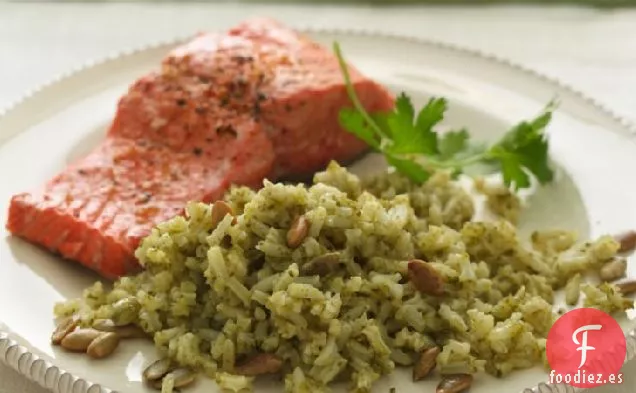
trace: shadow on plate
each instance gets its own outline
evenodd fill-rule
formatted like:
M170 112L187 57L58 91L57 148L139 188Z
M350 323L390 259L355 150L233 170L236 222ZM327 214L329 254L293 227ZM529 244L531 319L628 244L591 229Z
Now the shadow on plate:
M47 283L65 298L73 298L81 296L83 289L91 285L96 281L102 280L98 275L91 270L76 262L63 259L59 256L51 253L47 250L27 242L17 237L7 236L5 240L12 255L15 262L21 265L27 265L31 271Z
M557 176L554 182L546 186L538 187L534 193L528 197L526 206L519 217L519 229L520 235L526 238L535 230L560 229L576 231L580 240L588 239L591 233L591 226L587 211L579 190L570 175L561 168L556 167Z

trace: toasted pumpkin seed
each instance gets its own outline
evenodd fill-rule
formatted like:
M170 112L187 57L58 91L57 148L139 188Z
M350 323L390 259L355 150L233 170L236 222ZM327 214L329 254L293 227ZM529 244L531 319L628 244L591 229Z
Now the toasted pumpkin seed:
M131 338L147 338L148 334L144 331L138 325L129 325L117 327L116 332L120 337L124 339Z
M151 381L147 381L148 386L149 386L154 389L159 390L161 391L163 387L163 378L160 379Z
M604 264L599 271L599 275L600 279L606 282L610 282L618 279L624 276L626 272L627 268L627 264L626 259L618 258Z
M306 275L316 275L325 276L334 271L338 265L340 261L340 254L336 252L328 253L314 258L310 261L305 264L301 267L301 272Z
M155 381L161 379L173 369L172 362L168 358L164 358L156 361L150 364L143 372L143 379L146 381Z
M108 319L97 319L93 324L93 328L100 331L107 332L112 332L116 333L121 339L134 338L147 338L148 336L139 326L132 324L121 326L117 326L112 320Z
M189 385L195 381L196 377L196 373L189 369L185 368L178 368L167 375L173 375L174 384L174 388L181 388Z
M234 372L239 375L249 376L253 376L267 374L272 374L280 371L283 364L283 361L275 355L268 353L261 353L250 358L241 364L235 367Z
M93 322L92 327L95 329L104 332L115 332L117 327L113 320L109 319L97 319Z
M86 351L89 356L96 359L100 359L108 356L113 353L118 346L120 341L120 337L116 333L112 332L102 332L96 339L91 342Z
M150 387L161 391L165 382L171 379L172 391L174 392L178 392L180 388L186 387L195 381L197 375L192 371L185 368L180 368L169 373L162 378L152 381L147 381L147 383Z
M626 231L626 232L619 234L615 236L615 240L619 242L620 246L618 252L623 253L633 251L636 247L636 231Z
M622 294L626 295L630 295L631 294L636 293L636 280L628 280L630 281L626 281L619 283L616 284L616 285Z
M138 314L141 308L141 304L139 302L136 298L131 296L122 299L113 304L113 315L112 319L116 326L121 326L128 325L134 322L138 318Z
M167 379L166 377L153 381L149 382L148 385L152 388L161 391L163 391L163 387ZM172 381L172 390L173 392L177 392L179 391L174 389L174 381ZM170 389L167 390L170 391Z
M451 375L446 375L438 385L435 393L459 393L464 391L470 388L472 384L473 380L473 376L469 374L449 374Z
M444 292L444 282L440 274L429 264L423 261L415 259L408 262L408 278L417 290L422 293L434 296L441 296Z
M414 366L412 376L414 381L418 381L424 378L429 375L432 370L435 366L437 357L440 354L441 350L438 346L422 351L417 361Z
M51 342L55 345L59 345L65 337L76 329L79 324L80 320L77 316L71 316L60 321L57 325L51 337Z
M227 214L234 215L232 207L226 202L222 200L218 200L214 202L212 209L211 218L212 228L216 228L220 222L224 219ZM236 219L235 217L233 223L234 223Z
M90 328L85 328L76 330L70 333L63 338L60 344L63 348L70 351L79 352L85 352L89 346L97 337L103 333L103 332Z
M287 244L290 248L297 248L304 241L308 234L309 228L309 224L307 220L304 215L298 215L292 223L288 231L286 236Z

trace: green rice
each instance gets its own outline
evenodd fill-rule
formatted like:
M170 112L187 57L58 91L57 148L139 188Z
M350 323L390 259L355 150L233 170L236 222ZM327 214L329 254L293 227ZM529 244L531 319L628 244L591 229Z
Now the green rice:
M568 302L615 313L633 307L633 301L622 296L613 284L590 285L580 281L580 276L617 258L618 243L610 236L580 243L572 232L553 230L534 233L528 242L519 238L513 223L519 205L508 194L497 191L495 200L506 201L499 221L472 222L475 211L472 198L448 174L439 173L420 186L393 172L363 181L333 162L325 172L317 173L311 186L265 182L259 191L234 186L224 199L233 207L237 220L228 215L214 228L211 223L212 205L190 202L185 215L158 225L135 252L146 269L137 276L121 278L107 291L100 282L85 291L84 297L56 305L56 316L79 314L85 326L102 317L132 322L151 335L160 353L180 364L204 372L229 392L249 392L254 378L232 374L238 362L260 353L271 353L283 360L284 389L288 392L326 392L333 381L348 380L351 392L368 392L375 381L398 366L412 366L420 352L439 345L436 370L438 374L487 372L498 377L543 363L547 333L559 314L554 305L555 291L567 288ZM418 292L407 278L408 261L417 258L427 262L443 278L445 294L439 297ZM316 257L336 252L338 266L323 277L303 275L303 267ZM288 248L285 237L294 218L302 214L309 222L307 236L297 249Z

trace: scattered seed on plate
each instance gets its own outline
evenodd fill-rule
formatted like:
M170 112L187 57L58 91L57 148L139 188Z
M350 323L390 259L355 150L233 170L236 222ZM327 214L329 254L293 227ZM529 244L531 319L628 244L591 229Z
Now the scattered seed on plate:
M235 367L234 372L239 375L249 376L253 376L267 374L272 374L280 371L283 364L283 361L275 355L268 353L264 353L253 356L241 364Z
M52 344L56 345L60 345L60 344L65 337L76 329L79 324L80 320L77 316L72 316L67 318L66 318L59 322L56 327L52 335L51 340Z
M141 305L135 297L130 296L120 300L113 304L113 315L112 319L116 326L121 326L128 325L134 322L138 317L139 310L141 309Z
M134 338L147 338L148 336L139 326L132 324L125 325L121 326L117 326L113 320L109 319L98 319L94 321L92 326L94 329L105 332L112 332L116 333L121 339Z
M113 320L109 319L97 319L93 322L92 326L94 330L95 329L104 332L115 332L117 327Z
M621 258L616 258L607 263L601 267L599 271L599 275L600 279L606 282L611 282L616 280L624 276L626 272L627 268L627 263L625 259Z
M632 251L636 248L636 231L630 230L615 236L615 240L619 242L620 246L619 251L620 253L624 253Z
M636 280L628 280L630 281L626 281L615 284L623 295L629 295L635 293L636 293Z
M290 227L287 233L287 245L291 248L297 248L304 241L308 234L309 228L309 224L307 220L304 215L300 215L295 218Z
M173 366L171 360L166 358L162 358L150 364L143 372L143 379L146 381L155 381L161 379L173 369Z
M413 368L413 374L412 372L413 381L418 381L424 378L429 375L432 370L435 366L437 357L442 350L438 347L434 347L422 351L420 355Z
M472 384L473 380L473 376L469 374L451 374L443 377L442 381L437 385L436 393L458 393L463 392L470 388Z
M174 380L171 374L167 374L164 378L150 382L149 386L157 390L162 391L173 392L175 391L174 386Z
M213 205L211 215L212 228L216 228L217 225L224 219L227 214L234 215L232 207L226 202L222 200L216 200Z
M168 391L178 392L178 389L184 388L188 386L193 383L196 379L196 373L186 368L178 368L159 379L151 381L147 381L147 384L152 388L159 390L163 390L165 384L169 385L166 387Z
M90 328L83 328L74 331L65 336L62 340L60 344L64 349L75 352L85 352L91 343L100 335L105 332L103 332Z
M419 292L434 296L441 296L444 292L444 283L442 278L438 272L428 263L417 259L415 259L408 262L408 277L410 281Z
M122 339L135 338L148 338L148 334L144 331L139 326L131 324L132 325L121 326L117 327L116 332Z
M174 382L174 388L182 388L187 386L194 382L196 378L196 373L188 368L178 368L168 374L168 375L172 375Z
M86 351L89 356L93 358L98 359L104 358L112 354L118 346L120 341L120 338L117 333L111 332L102 332L99 336L90 343Z

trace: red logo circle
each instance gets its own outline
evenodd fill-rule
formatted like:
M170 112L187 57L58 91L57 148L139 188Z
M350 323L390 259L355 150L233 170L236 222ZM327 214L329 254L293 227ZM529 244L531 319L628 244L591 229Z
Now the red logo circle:
M621 327L610 315L597 309L587 308L583 308L570 311L559 318L552 327L547 337L546 350L547 359L551 368L550 383L563 383L580 388L591 388L610 383L622 383L622 375L619 374L626 357L626 343L625 336Z

